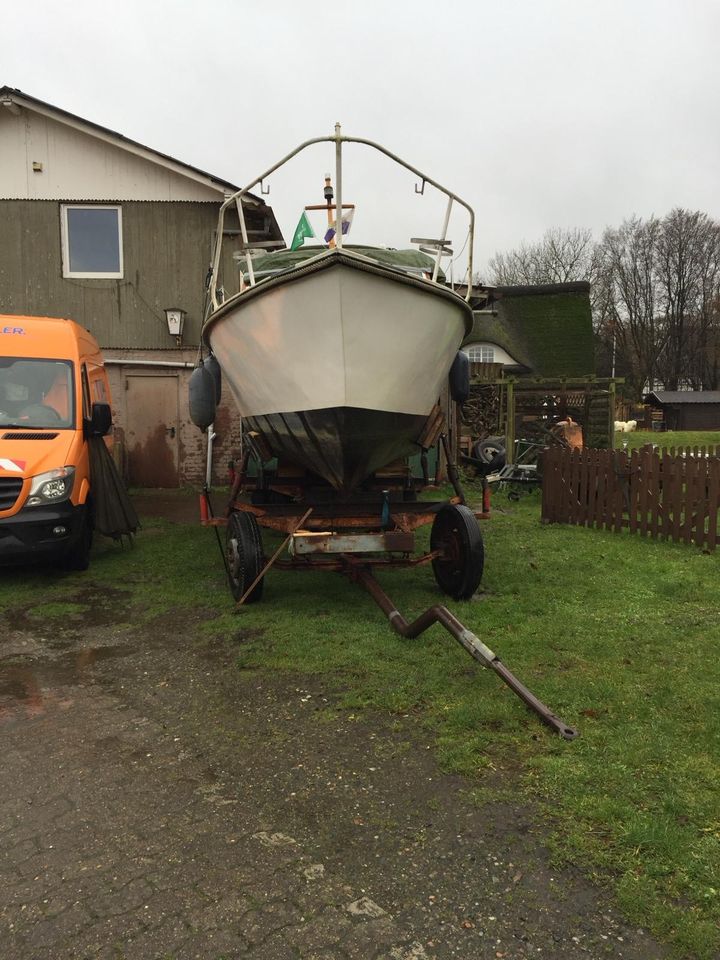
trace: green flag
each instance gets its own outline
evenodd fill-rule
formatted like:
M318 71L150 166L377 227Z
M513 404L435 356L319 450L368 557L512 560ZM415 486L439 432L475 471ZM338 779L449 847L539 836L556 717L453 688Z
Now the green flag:
M296 227L290 249L294 251L301 246L306 238L315 238L316 236L304 210Z

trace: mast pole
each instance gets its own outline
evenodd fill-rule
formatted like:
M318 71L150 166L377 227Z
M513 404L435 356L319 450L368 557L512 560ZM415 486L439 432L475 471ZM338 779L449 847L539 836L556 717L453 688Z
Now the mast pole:
M335 123L336 152L336 226L335 239L337 249L342 249L343 242L342 229L342 148L341 127L340 123Z

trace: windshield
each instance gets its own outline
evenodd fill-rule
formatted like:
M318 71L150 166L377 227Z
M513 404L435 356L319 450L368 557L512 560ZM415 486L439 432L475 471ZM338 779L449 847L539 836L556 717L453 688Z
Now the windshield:
M58 360L0 357L0 427L15 426L25 428L70 428L74 426L74 406L73 367L71 362Z

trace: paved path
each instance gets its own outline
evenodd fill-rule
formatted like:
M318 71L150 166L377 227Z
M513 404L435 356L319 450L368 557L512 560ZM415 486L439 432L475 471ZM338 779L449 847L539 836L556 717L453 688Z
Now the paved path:
M19 611L0 626L0 734L2 745L0 809L0 960L191 960L286 960L413 960L438 958L661 958L666 954L650 937L623 921L601 893L576 873L553 871L531 809L498 804L481 809L468 800L466 781L441 774L411 718L362 718L332 709L335 694L310 677L273 677L236 669L237 644L254 642L252 634L201 640L198 628L204 613L175 623L165 620L153 628L112 625L124 619L125 592L94 591L91 569L82 598L94 606L94 622L45 623Z

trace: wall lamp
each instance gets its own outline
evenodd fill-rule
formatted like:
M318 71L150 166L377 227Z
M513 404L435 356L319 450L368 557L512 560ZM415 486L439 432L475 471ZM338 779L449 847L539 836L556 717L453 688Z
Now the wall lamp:
M164 309L169 334L175 337L178 346L182 345L182 336L186 314L185 310L174 307Z

